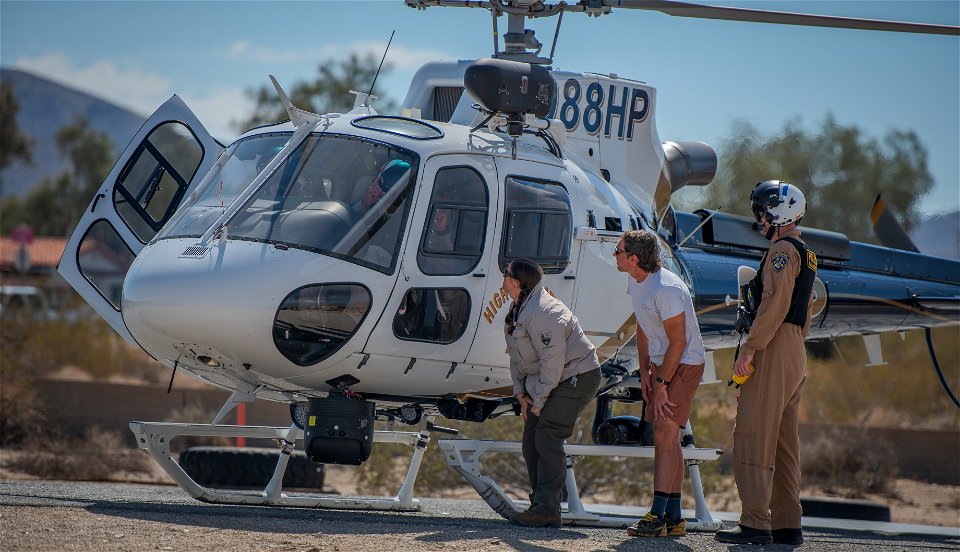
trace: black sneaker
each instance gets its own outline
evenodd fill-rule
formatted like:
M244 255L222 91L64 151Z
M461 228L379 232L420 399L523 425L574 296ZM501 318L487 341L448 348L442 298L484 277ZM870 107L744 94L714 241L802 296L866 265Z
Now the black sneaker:
M741 525L739 525L735 528L730 530L719 530L715 535L715 539L720 542L735 544L757 544L764 545L773 543L773 537L770 530L764 530L756 529Z
M771 531L773 540L773 543L800 546L804 541L801 528L783 528L781 529L775 529Z

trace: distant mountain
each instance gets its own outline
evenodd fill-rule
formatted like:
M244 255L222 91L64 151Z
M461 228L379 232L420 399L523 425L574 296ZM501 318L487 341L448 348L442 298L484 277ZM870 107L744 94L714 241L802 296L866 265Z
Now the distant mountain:
M928 255L934 255L954 259L960 259L960 211L936 215L923 220L910 232L910 236L914 243L921 252Z
M15 97L21 106L16 119L20 132L34 139L33 164L28 165L18 162L2 171L3 195L22 195L41 182L43 178L57 176L68 167L67 162L60 154L55 143L56 134L64 126L70 124L78 117L85 117L92 128L105 133L113 143L114 153L116 157L142 125L146 118L98 98L72 89L30 73L12 69L0 69L0 81L12 84Z

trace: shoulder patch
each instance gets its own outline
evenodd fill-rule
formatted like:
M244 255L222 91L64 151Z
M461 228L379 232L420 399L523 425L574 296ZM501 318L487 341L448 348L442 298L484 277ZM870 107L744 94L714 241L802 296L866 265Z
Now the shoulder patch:
M541 341L545 347L549 347L552 340L552 334L551 330L546 330L540 333L540 337Z
M771 265L774 270L778 272L788 265L788 255L783 252L777 252L772 255L771 260Z

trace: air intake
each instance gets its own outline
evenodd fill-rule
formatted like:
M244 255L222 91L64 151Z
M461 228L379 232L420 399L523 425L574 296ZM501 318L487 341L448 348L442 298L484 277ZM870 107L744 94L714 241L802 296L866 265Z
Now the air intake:
M443 122L449 122L462 95L464 88L457 86L439 86L434 88L433 93L433 115L432 120Z
M206 246L189 246L180 256L180 258L201 258L205 256L209 252L210 248Z

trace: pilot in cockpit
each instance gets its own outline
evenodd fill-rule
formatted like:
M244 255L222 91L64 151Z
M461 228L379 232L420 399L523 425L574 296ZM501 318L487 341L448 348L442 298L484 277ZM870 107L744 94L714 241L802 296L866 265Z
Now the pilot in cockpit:
M403 160L395 159L385 163L375 178L374 177L360 199L351 205L357 217L362 216L394 186L406 174L410 171L411 166L409 162Z

